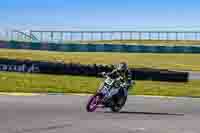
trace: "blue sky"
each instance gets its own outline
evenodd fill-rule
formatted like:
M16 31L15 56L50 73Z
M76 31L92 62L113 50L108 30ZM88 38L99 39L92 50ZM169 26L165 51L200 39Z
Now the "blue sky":
M50 29L67 29L71 28L84 29L116 29L153 28L168 28L166 27L175 28L173 27L182 28L200 28L200 7L199 9L200 1L198 0L0 0L0 23L1 27L34 29L39 29L43 28Z

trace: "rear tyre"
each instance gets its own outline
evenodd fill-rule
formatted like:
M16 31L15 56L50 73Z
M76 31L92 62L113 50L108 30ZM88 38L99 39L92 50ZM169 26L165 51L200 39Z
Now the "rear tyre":
M117 103L113 106L111 108L112 111L115 112L119 112L125 104L127 99L127 96L125 96L121 97L120 99L118 99Z

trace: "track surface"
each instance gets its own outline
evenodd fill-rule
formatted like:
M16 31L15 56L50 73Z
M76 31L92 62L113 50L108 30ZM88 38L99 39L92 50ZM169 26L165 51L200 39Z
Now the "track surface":
M200 80L200 72L189 72L189 80Z
M86 96L38 96L28 97L4 96L0 96L0 133L200 133L200 127L199 125L200 121L200 99L183 98L173 99L146 97L134 97L130 96L127 103L125 107L121 113L112 113L108 110L99 110L94 113L89 113L85 111L85 105L87 101L88 97Z

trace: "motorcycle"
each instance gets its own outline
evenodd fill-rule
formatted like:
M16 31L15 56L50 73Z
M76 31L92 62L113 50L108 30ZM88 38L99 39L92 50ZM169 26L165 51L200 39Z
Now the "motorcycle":
M90 98L87 104L86 109L89 112L93 112L98 108L109 108L114 112L119 112L125 104L127 99L127 91L125 87L123 86L122 86L124 82L122 77L114 77L110 75L111 76L105 75L106 79L104 81L100 86L96 93L92 96Z

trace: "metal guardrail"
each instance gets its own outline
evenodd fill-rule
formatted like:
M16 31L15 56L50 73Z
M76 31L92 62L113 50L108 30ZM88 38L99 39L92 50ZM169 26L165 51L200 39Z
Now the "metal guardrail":
M31 41L38 40L34 35L24 32L17 30L12 30L10 34L11 34L10 37L11 40L18 40L27 41Z
M9 32L4 30L0 29L0 40L9 40L9 36L8 38L9 35Z
M43 41L85 41L104 40L177 40L175 41L182 40L200 40L200 31L47 31L34 30L30 31L30 33L38 38L38 40Z
M52 42L57 42L78 41L91 41L112 40L169 40L167 41L172 40L177 41L181 40L200 41L200 31L90 31L52 31L32 30L24 32L22 31L16 30L13 30L9 31L0 31L0 39L7 40L29 41Z

